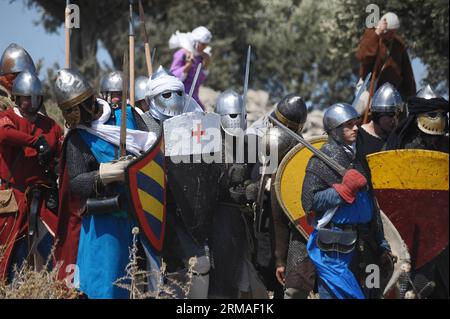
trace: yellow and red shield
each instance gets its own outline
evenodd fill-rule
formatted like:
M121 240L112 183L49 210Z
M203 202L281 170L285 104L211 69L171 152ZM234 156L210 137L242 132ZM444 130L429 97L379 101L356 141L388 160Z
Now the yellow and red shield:
M280 205L289 219L295 226L298 231L307 239L309 235L313 230L313 227L308 224L306 216L301 203L301 198L303 182L305 176L307 164L313 153L301 144L298 144L285 155L279 166L276 174L275 187L276 195ZM322 136L312 137L307 139L315 148L320 149L323 144L327 141L327 137Z
M127 187L131 205L130 209L136 218L141 231L152 246L157 252L161 251L163 244L165 230L166 216L166 181L164 159L164 150L163 139L160 137L158 142L148 151L130 164L127 169Z
M373 188L380 207L396 227L403 239L409 250L413 267L419 268L433 259L448 245L449 229L449 155L440 151L412 150L398 150L376 153L366 156L371 170Z

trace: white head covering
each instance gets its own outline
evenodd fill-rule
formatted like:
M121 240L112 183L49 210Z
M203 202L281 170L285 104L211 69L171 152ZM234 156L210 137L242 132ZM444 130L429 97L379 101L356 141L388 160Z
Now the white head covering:
M383 19L386 19L387 23L387 29L389 30L398 29L400 26L400 22L398 17L395 13L391 12L387 12L387 13L383 15L380 19L380 21L383 21Z
M146 98L151 99L161 93L168 91L180 91L184 92L184 84L177 77L166 74L160 76L155 79L149 79L147 83L146 94Z
M196 53L196 47L199 42L204 43L210 43L212 36L211 32L207 28L203 26L199 26L191 32L186 33L182 33L177 30L174 34L172 34L169 40L169 48L172 49L179 48L183 48L191 52Z
M200 26L196 28L191 32L192 37L194 41L203 43L207 44L211 42L212 36L211 32L205 27L204 26Z
M194 42L191 36L191 33L182 33L177 30L174 34L172 34L170 39L169 40L169 47L170 49L183 48L191 52L194 52Z

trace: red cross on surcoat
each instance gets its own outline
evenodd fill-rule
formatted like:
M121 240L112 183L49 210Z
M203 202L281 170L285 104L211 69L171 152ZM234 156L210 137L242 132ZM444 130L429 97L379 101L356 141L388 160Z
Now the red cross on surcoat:
M192 130L192 136L197 138L197 143L200 143L200 140L201 136L205 135L205 131L204 131L201 129L202 127L201 123L197 123L197 131Z

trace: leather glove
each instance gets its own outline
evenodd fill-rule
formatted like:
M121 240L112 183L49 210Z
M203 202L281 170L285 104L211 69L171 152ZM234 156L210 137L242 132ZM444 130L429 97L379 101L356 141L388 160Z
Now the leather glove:
M100 163L99 174L101 180L104 185L109 184L113 182L125 182L125 169L130 163L133 159L123 159L125 160L113 161L115 162Z
M365 177L355 169L351 169L346 172L343 178L342 182L339 184L333 184L333 187L343 199L345 201L350 204L354 202L357 194L361 189L367 185L367 181Z
M41 135L31 146L33 148L37 151L39 164L42 166L44 166L48 165L52 157L52 153L49 145L44 136Z

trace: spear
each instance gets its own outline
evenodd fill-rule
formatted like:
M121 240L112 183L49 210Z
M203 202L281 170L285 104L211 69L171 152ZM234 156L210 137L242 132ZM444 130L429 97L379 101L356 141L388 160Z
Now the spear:
M129 70L130 92L130 96L129 100L131 105L134 106L135 104L135 72L134 64L135 56L134 52L135 42L135 35L133 25L133 0L129 0L129 51L130 65ZM123 96L123 100L124 98L126 101L127 96Z
M71 10L69 9L70 1L66 0L65 15L65 68L70 68L70 24L69 18Z
M126 156L126 114L127 104L128 82L128 66L129 68L128 61L128 55L127 50L125 50L123 60L123 75L124 75L122 91L121 117L120 134L120 140L119 151L120 157ZM134 96L133 94L129 97Z
M153 72L151 55L150 52L151 52L147 33L145 23L145 18L143 6L141 0L138 1L139 7L139 15L141 28L144 41L145 55L147 68L148 76L150 76Z

